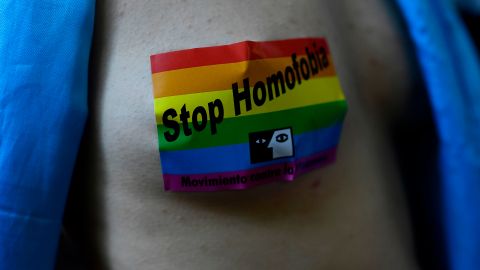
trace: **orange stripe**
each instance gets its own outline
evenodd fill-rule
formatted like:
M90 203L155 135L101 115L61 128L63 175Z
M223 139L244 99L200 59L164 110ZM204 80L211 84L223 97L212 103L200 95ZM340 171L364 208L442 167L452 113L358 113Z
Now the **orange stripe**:
M239 62L235 63L223 64L182 69L157 73L152 75L154 94L154 98L158 98L170 96L190 94L204 92L224 90L232 88L232 83L238 82L240 85L244 77L249 77L252 86L257 81L265 81L267 77L279 71L284 72L285 68L292 65L292 61L290 57L283 57L281 58L273 58ZM335 69L330 55L328 55L329 65L327 68L322 70L312 78L331 76L335 76ZM296 60L299 61L301 57L305 57L305 55L299 55Z

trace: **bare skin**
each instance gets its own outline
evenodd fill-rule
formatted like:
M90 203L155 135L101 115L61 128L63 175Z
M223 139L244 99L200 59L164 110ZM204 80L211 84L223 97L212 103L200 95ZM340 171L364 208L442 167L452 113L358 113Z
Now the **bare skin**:
M124 269L416 269L411 238L410 226L398 174L383 128L393 114L401 110L414 76L409 71L409 53L404 44L405 33L401 31L392 9L381 0L361 1L302 0L298 1L253 1L213 0L199 1L105 0L98 9L93 62L91 104L91 123L77 168L76 182L83 181L82 197L90 199L81 207L90 219L87 223L95 238L94 243L105 268ZM164 193L158 152L149 61L149 55L171 50L232 43L244 40L267 40L325 36L331 48L335 65L350 106L339 148L338 159L335 164L300 177L293 183L277 183L239 192L193 193Z

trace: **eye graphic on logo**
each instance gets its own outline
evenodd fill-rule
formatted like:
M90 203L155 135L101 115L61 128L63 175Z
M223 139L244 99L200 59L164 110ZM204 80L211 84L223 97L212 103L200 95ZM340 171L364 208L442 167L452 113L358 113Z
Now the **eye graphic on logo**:
M276 141L279 142L284 142L288 140L289 136L287 134L283 133L276 136Z
M267 142L268 141L264 138L258 138L255 142L258 144L263 144Z
M269 161L280 158L290 157L294 156L294 149L292 133L292 128L281 128L283 129L278 129L254 132L249 134L250 158L251 163L256 163Z

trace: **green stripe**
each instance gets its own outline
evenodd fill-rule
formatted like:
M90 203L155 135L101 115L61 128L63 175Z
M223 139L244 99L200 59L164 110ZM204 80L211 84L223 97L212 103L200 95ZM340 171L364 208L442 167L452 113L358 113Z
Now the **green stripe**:
M164 131L172 131L162 125L157 125L160 149L161 151L193 149L243 143L248 142L248 133L258 131L287 127L292 127L294 135L317 129L330 126L335 123L343 120L347 109L347 104L345 100L332 102L276 112L229 118L224 119L221 123L217 125L217 134L211 135L209 123L203 131L199 132L195 131L190 122L189 125L193 132L192 136L185 136L182 128L179 138L173 142L166 142L164 135Z

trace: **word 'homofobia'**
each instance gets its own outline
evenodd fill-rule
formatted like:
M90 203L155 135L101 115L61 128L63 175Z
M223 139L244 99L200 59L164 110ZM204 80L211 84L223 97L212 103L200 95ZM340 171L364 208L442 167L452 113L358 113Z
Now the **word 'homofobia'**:
M323 46L317 47L316 43L312 43L313 49L305 48L305 57L298 57L296 53L291 54L292 64L265 78L265 82L261 80L254 83L252 89L249 77L243 78L243 92L239 86L238 81L232 84L233 105L236 117L253 109L253 104L258 107L263 106L267 101L272 101L287 93L287 87L290 91L295 89L296 84L301 84L303 80L307 80L329 66L329 62L326 50ZM178 139L182 129L185 136L191 136L194 130L201 133L210 123L210 131L212 135L217 134L217 125L223 121L224 115L224 107L220 98L208 103L208 109L201 106L195 107L191 113L186 104L183 105L179 113L173 108L168 109L163 113L162 120L165 127L169 129L163 133L167 142L172 142ZM193 129L188 125L190 117ZM176 121L178 115L180 121Z

